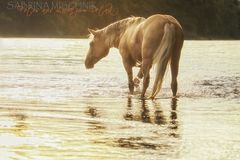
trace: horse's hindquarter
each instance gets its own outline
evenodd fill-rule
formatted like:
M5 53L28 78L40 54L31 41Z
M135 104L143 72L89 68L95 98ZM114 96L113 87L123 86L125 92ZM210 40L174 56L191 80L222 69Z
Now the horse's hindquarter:
M164 28L166 24L172 24L174 25L177 32L181 32L180 34L182 34L182 29L180 24L179 23L174 17L168 15L164 15L156 14L158 15L154 15L146 19L141 29L142 29L143 36L142 53L142 57L145 58L152 58L156 50L160 44L163 36L164 34Z

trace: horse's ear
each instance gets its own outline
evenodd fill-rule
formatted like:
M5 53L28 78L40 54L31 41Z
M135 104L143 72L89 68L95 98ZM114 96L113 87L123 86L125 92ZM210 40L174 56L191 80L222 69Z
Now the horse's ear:
M98 32L92 29L88 28L88 31L95 36L99 33Z

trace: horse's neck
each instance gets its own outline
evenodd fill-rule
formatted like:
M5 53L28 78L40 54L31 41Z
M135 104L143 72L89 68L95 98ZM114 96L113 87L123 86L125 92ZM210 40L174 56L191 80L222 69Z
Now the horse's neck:
M121 20L110 25L104 28L106 36L107 41L110 47L113 47L118 48L120 40L121 40L122 36L125 32L128 27L133 23L141 23L139 22L143 20L144 19L139 17L137 18L129 18Z
M107 41L108 42L110 47L113 47L118 48L119 43L121 38L127 27L127 26L122 23L119 21L120 22L116 22L110 25L105 28L105 34Z

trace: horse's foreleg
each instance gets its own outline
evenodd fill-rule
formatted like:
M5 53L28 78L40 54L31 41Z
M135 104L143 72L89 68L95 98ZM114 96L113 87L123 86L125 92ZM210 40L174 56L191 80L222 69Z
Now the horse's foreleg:
M134 81L134 84L137 88L139 86L140 82L140 81L143 77L142 68L141 66L140 69L137 75L137 77L135 77L133 81Z
M142 67L143 78L144 76L143 81L143 87L142 91L141 98L144 98L146 91L149 85L150 79L150 74L149 74L152 64L152 63L151 59L144 59L143 62L141 69Z
M128 77L128 85L130 93L131 94L133 94L134 90L134 86L133 77L132 67L129 63L125 62L123 62L125 70L126 70Z

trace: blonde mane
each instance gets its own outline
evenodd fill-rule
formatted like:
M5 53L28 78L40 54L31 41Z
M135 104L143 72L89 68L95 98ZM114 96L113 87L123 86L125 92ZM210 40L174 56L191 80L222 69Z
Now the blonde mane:
M109 25L101 29L96 30L98 31L102 31L105 35L107 40L108 38L112 39L115 38L113 39L119 38L120 34L124 32L126 29L127 28L132 25L137 24L138 24L144 20L146 19L142 17L138 17L132 16L112 23ZM88 36L88 39L93 39L94 36L90 33Z
M126 30L128 28L132 25L136 25L140 23L146 19L142 17L129 17L115 22L109 25L102 29L102 30L104 34L106 39L105 40L108 45L112 47L117 47L117 45L123 34Z
M107 33L110 33L124 30L130 26L134 24L138 24L144 20L146 19L142 17L130 17L123 19L115 22L109 25L102 29Z

